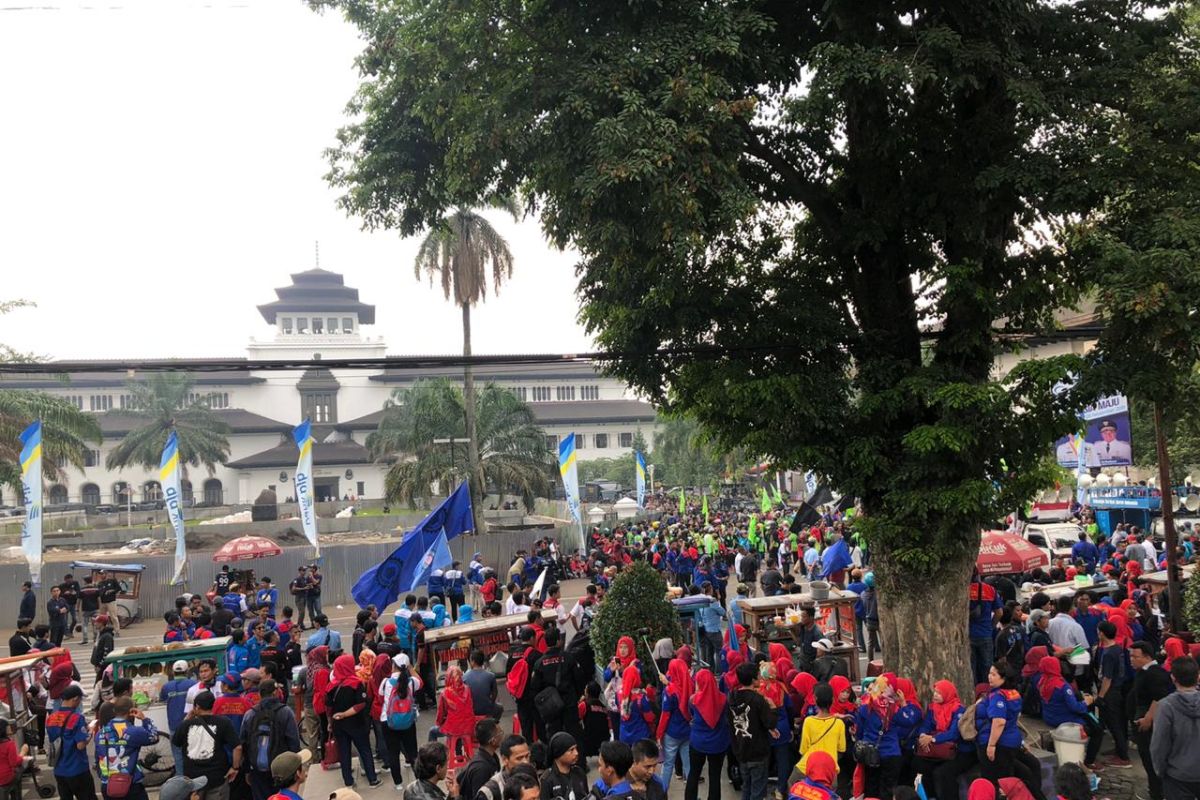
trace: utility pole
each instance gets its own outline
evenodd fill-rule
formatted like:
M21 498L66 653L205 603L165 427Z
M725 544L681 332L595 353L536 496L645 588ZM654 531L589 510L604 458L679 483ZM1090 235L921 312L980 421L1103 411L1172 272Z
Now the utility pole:
M1165 539L1167 571L1167 591L1169 607L1169 622L1172 630L1177 632L1183 629L1182 622L1182 604L1177 557L1177 535L1173 520L1173 510L1171 500L1173 493L1162 415L1162 404L1156 401L1153 405L1155 433L1160 486L1162 491L1162 500L1161 507Z

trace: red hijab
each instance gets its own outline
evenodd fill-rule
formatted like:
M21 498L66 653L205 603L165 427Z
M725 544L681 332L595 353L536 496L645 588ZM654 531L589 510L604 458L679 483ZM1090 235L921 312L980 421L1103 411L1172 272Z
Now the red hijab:
M1066 685L1066 681L1062 677L1061 662L1057 657L1047 656L1039 661L1039 671L1041 675L1038 686L1043 702L1047 702L1055 691L1060 687Z
M839 675L835 675L830 678L829 684L834 693L834 701L831 707L831 713L841 715L852 714L857 710L857 705L852 694L850 699L845 701L840 700L841 694L851 688L851 683L849 679L844 676Z
M49 699L58 700L73 681L74 669L73 663L69 660L60 662L50 669L48 684Z
M803 671L798 673L793 679L791 685L802 698L803 706L799 713L803 714L804 710L815 703L814 694L814 690L817 684L817 679L811 674Z
M640 693L642 689L641 674L637 666L631 665L624 670L622 674L622 683L618 695L618 699L621 704L622 710L622 716L626 716L626 703L634 699L636 694Z
M835 761L830 754L822 750L811 750L805 764L805 773L807 778L812 781L832 788L836 782L837 767Z
M918 698L915 686L910 679L904 678L897 678L894 685L898 692L903 697L903 703L916 705L918 708L922 708Z
M784 687L777 678L775 662L765 661L760 665L759 672L758 691L771 703L774 708L780 708L784 703L785 691Z
M1040 671L1039 667L1041 659L1050 655L1047 647L1043 646L1032 647L1025 655L1024 664L1021 674L1022 678L1029 678L1036 674Z
M781 659L787 659L791 664L791 655L785 646L777 642L773 642L768 644L768 656L771 662L777 662Z
M628 636L623 636L618 639L615 657L623 670L631 665L637 659L636 652L636 646L632 637ZM621 655L624 648L626 655Z
M676 651L676 657L684 662L690 671L693 659L693 652L691 647L685 644Z
M463 671L456 665L452 665L446 671L444 688L440 695L445 710L444 717L440 721L440 727L446 734L463 735L470 735L473 731L475 719L472 696L463 679Z
M356 672L357 665L352 655L344 653L333 662L331 679L328 688L330 690L342 686L356 688L362 684Z
M1113 624L1116 629L1114 640L1119 644L1127 648L1133 644L1133 638L1126 611L1121 607L1112 607L1107 610L1107 617L1109 622Z
M739 686L736 676L736 670L737 666L741 665L745 660L740 651L733 651L725 649L726 663L726 670L722 678L726 686L731 691Z
M1186 652L1185 645L1182 639L1175 637L1171 637L1164 640L1164 648L1167 658L1163 666L1168 671L1170 671L1172 662L1174 659L1186 657Z
M974 780L970 785L968 791L967 800L996 800L996 790L993 784L987 779L980 778Z
M691 714L688 701L693 691L693 681L687 665L681 658L674 658L669 662L667 674L668 681L665 692L676 697L679 704L680 712L684 718L690 722Z
M930 706L935 724L935 733L942 733L949 729L955 711L962 706L956 687L953 683L947 680L942 680L935 683L935 690L942 698L942 703L932 702Z
M749 660L750 656L747 633L744 625L734 623L734 627L738 638L739 648L744 660ZM730 642L729 631L727 628L723 636L723 645L728 650Z
M707 669L702 669L695 676L696 692L692 695L691 702L706 724L711 728L716 728L724 711L727 699L717 686L713 673Z

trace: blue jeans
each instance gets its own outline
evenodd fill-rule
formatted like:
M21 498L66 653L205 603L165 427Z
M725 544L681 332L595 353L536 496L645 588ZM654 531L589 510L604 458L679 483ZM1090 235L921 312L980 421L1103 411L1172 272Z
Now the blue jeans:
M665 790L669 791L673 775L676 756L677 754L681 757L684 779L686 780L690 773L690 738L676 738L669 735L664 735L663 742L663 763L660 773L660 780Z
M970 637L970 657L975 684L987 683L989 672L994 663L994 643L992 638L982 638Z
M775 759L776 769L777 787L780 792L787 793L789 786L788 780L795 762L791 757L791 742L780 744L772 744L772 751Z
M740 766L743 782L741 800L764 800L767 788L768 766L768 760L749 762L741 762Z
M171 749L174 758L175 776L183 776L184 762L183 753L182 749L172 744Z

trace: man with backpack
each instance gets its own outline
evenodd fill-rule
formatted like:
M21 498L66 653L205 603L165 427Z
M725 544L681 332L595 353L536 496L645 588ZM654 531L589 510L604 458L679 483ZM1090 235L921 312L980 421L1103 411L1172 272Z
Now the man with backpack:
M80 710L83 692L77 684L66 687L61 697L61 708L47 717L46 726L48 738L55 747L58 754L53 771L60 798L64 800L95 800L95 790L91 772L88 765L87 746L90 740L87 722Z
M206 688L195 696L191 710L185 719L172 735L172 746L182 752L182 774L189 779L202 778L206 780L202 800L229 800L229 783L234 780L239 772L243 756L243 749L236 731L227 717L212 713L216 697Z
M188 694L192 687L197 685L197 681L187 677L189 666L188 662L182 659L174 662L173 667L174 678L164 684L160 690L159 700L165 702L167 711L168 728L172 735L179 727L185 719ZM183 775L182 754L179 748L172 745L175 762L175 775Z
M262 700L244 716L241 732L241 742L248 770L248 778L254 800L267 800L273 794L274 786L271 765L275 757L285 752L299 752L301 748L298 726L293 712L277 697L275 681L268 679L262 681L259 688Z

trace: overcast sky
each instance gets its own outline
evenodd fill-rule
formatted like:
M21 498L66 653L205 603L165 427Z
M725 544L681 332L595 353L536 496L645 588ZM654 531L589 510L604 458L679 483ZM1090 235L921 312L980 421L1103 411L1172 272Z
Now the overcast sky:
M387 338L389 354L449 353L461 350L461 316L439 291L414 280L411 266L417 243L388 232L367 233L335 207L335 192L325 184L323 149L331 144L357 80L351 61L360 49L355 30L334 13L318 15L296 0L0 0L0 276L0 299L26 298L39 306L0 317L0 342L55 358L242 356L249 337L273 335L254 307L275 299L273 288L288 284L288 274L314 266L314 242L320 241L320 266L343 274L365 302L378 306L373 334ZM536 224L494 218L515 252L515 277L474 319L474 346L477 353L579 352L592 346L577 322L573 255L548 248Z

